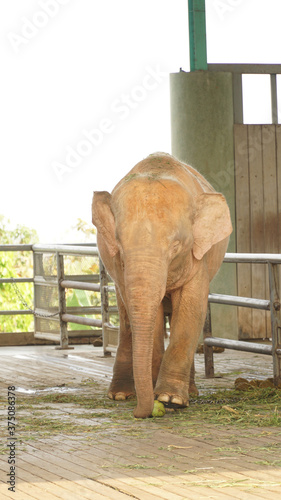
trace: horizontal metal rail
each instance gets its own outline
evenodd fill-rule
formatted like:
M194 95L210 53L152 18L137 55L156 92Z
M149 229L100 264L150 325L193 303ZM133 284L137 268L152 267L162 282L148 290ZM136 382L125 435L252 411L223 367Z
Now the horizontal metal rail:
M204 341L205 345L212 347L220 347L228 349L257 353L263 354L272 355L273 351L272 346L267 345L263 344L232 340L228 339L224 339L215 337L207 337ZM281 356L281 349L276 349L276 353Z
M218 71L235 73L244 74L281 74L281 65L279 64L226 64L215 63L211 64L208 64L208 71Z
M76 245L78 246L72 245L46 245L36 244L32 246L33 251L37 253L58 253L61 255L88 255L99 256L98 250L96 246L82 246Z
M210 303L215 303L229 305L245 307L253 308L255 309L270 310L270 301L268 300L259 299L242 297L211 293L208 298Z
M91 314L89 315L101 314L101 307L99 306L77 306L73 307L71 306L67 306L67 313L72 314L78 315ZM115 306L110 306L110 312L113 313L118 313L118 308Z
M75 315L65 313L61 315L63 321L73 323L80 324L84 325L97 327L101 328L102 326L102 322L101 320L86 318Z
M68 255L75 254L99 256L98 250L96 246L66 245L46 245L36 244L30 247L34 252L43 253L56 253ZM254 263L265 263L269 262L274 263L281 263L281 254L268 254L246 253L226 253L224 258L224 262L243 263L243 262Z
M0 278L0 283L23 283L34 282L34 278Z
M64 288L77 289L89 291L100 292L100 285L95 283L91 283L83 282L72 280L63 280L60 282L60 286Z
M10 244L6 244L8 245L0 245L0 251L6 252L7 251L28 251L32 251L33 247L33 245L29 244L20 244L16 245Z
M3 311L0 311L0 315L10 316L13 315L31 315L34 313L30 310L7 310Z
M92 274L76 275L71 275L65 274L63 279L66 280L77 281L95 283L99 283L100 279L99 274Z
M226 253L223 262L228 263L268 263L281 264L281 254L268 254L246 253Z

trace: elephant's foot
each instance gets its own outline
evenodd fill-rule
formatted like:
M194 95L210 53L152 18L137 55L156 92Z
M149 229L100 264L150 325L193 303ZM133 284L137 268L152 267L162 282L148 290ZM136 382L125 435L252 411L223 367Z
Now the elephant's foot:
M189 394L194 396L198 396L199 395L199 391L196 386L194 382L192 383L190 383L189 388Z
M169 390L163 390L159 389L155 391L155 397L158 401L162 402L165 406L175 408L181 408L189 406L189 398L185 391L179 394L178 388L174 392ZM189 385L189 394L191 395L199 396L199 391L194 383Z
M186 386L181 383L174 385L170 383L165 383L161 382L163 383L158 384L154 390L155 398L156 399L164 404L165 406L175 408L184 407L188 406L189 402L188 392Z
M134 381L116 381L112 380L111 384L108 391L108 397L113 400L120 401L127 400L125 399L133 398L135 395Z
M155 396L158 401L162 402L165 406L173 408L180 408L187 407L189 404L188 397L185 397L178 394L171 394L167 392L161 392L160 394L156 394Z
M110 399L118 401L123 401L127 399L131 399L131 398L135 397L135 392L125 392L123 391L113 392L109 390L108 393L109 400Z

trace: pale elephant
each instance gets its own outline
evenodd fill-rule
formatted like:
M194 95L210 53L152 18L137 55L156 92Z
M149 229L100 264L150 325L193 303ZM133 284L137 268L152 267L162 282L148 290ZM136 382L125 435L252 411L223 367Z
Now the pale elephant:
M111 399L122 400L136 393L138 401L133 416L143 418L151 416L155 398L167 405L182 407L189 405L189 386L193 384L192 364L200 333L203 327L208 303L209 283L217 272L224 258L232 228L229 208L223 195L216 192L198 171L165 153L155 153L140 162L116 185L112 192L94 192L92 207L92 220L97 229L97 242L102 261L115 282L120 320L119 342L111 383L108 394ZM164 351L163 300L165 296L170 298L172 305L172 314L169 345Z

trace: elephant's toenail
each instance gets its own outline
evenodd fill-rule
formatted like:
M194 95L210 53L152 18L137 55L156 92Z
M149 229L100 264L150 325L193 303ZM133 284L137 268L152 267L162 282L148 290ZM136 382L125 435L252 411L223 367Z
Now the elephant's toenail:
M168 403L170 400L170 396L167 394L162 394L157 397L158 401L164 402Z
M126 395L124 393L118 392L120 393L116 393L115 398L115 400L120 401L124 400L126 399Z
M182 398L178 397L179 396L174 396L173 398L172 396L171 402L178 405L183 405L183 401Z

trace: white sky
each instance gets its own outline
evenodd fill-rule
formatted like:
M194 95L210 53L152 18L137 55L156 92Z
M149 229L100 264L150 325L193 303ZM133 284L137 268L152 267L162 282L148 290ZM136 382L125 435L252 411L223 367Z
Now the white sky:
M1 172L0 213L8 217L14 225L18 223L37 229L41 242L63 242L75 240L71 228L79 217L91 223L91 200L93 190L110 190L138 161L155 151L171 152L170 125L169 73L189 69L188 17L187 0L0 0L1 72L0 115L1 146L0 150ZM275 0L206 0L208 63L281 63L280 36L281 2ZM245 122L265 123L270 121L269 95L269 77L245 80ZM68 170L57 175L53 167L59 164L67 166ZM84 141L91 132L92 145Z

